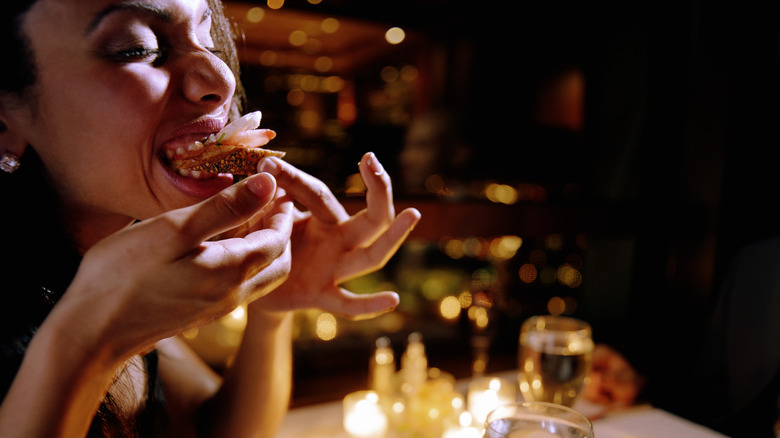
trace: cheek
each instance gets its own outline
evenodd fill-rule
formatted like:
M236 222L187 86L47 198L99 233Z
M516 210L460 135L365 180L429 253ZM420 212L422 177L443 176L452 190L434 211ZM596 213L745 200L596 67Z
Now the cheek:
M168 75L161 71L152 69L145 72L140 68L126 68L112 74L80 75L71 75L79 79L67 83L63 80L53 81L44 94L48 98L43 107L43 123L49 127L55 138L49 139L56 143L77 141L77 148L92 154L112 147L121 138L145 144L150 142L166 99L169 80ZM72 149L69 153L79 153Z
M148 166L153 149L153 141L159 118L166 100L169 78L164 72L128 68L108 74L62 75L49 81L41 81L40 109L34 129L41 135L33 145L57 180L63 184L62 188L73 193L92 193L105 190L105 180L122 174L129 186L137 187L134 175L139 175L138 184L142 183L140 171ZM69 82L64 77L77 78Z
M115 137L119 131L124 135L152 136L153 132L149 132L158 122L157 118L162 111L166 100L170 78L164 71L138 66L129 66L112 75L99 75L96 81L82 84L81 91L72 97L82 100L78 119L91 125L85 127L94 133Z

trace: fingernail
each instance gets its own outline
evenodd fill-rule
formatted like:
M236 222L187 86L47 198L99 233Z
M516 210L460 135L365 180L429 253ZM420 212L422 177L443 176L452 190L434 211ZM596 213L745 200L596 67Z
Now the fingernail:
M384 168L376 157L374 153L372 152L369 157L367 161L367 163L369 167L374 173L374 174L378 176L384 173Z
M278 171L278 165L272 160L274 159L266 158L261 160L258 167L258 171L263 172L274 174Z
M267 196L268 191L272 189L273 185L270 180L270 177L261 175L255 175L245 180L248 188L254 195L260 198Z

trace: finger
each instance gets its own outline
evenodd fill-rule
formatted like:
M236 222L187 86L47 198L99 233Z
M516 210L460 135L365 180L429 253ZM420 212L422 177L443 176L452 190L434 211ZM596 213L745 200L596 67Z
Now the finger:
M275 177L279 185L285 189L295 199L308 209L315 217L328 224L336 224L346 221L349 217L345 209L338 201L329 188L321 181L296 168L288 163L275 157L267 157L258 163L258 171L267 172Z
M262 269L256 271L245 284L246 288L248 289L247 296L242 299L244 303L253 301L267 294L277 287L285 281L290 271L290 260L291 256L289 242L285 248L284 252L277 257L267 266Z
M367 189L366 208L351 218L348 223L344 224L344 230L343 234L348 240L344 243L348 246L357 247L374 241L386 228L393 221L395 214L390 177L374 154L369 152L364 155L360 164L360 172Z
M214 236L236 227L249 220L272 200L276 189L276 183L273 177L267 174L261 173L248 178L195 205L166 213L163 217L173 223L179 229L177 240L186 249L192 248Z
M394 292L381 292L369 294L356 294L344 289L339 289L337 293L330 293L325 296L318 307L322 310L353 320L360 320L369 319L394 310L400 302L398 294Z
M286 201L273 208L265 222L268 227L253 232L241 237L204 242L198 251L190 254L201 266L208 267L209 278L203 278L204 282L217 282L212 289L218 292L230 284L241 285L239 292L234 298L236 302L230 302L229 307L259 298L262 292L266 293L283 281L289 273L290 265L290 243L289 238L292 227L292 201Z
M284 195L277 198L273 203L273 207L263 216L262 225L263 229L276 231L288 239L292 232L293 224L295 217L295 210L293 202L289 196ZM277 193L283 193L283 189L278 189ZM254 233L250 233L247 237L251 238Z
M420 212L415 209L411 208L403 211L396 217L384 233L378 237L376 241L368 247L359 249L347 254L335 272L337 283L375 271L385 265L394 254L421 218Z
M213 242L207 242L207 245L219 245L222 253L222 260L228 264L237 261L245 266L249 276L253 276L281 257L287 249L293 224L293 206L290 200L279 199L263 222L265 227L238 238L226 239Z
M367 205L368 218L374 222L381 223L389 223L395 216L393 201L391 179L374 153L370 152L364 155L361 161L360 170L361 176L367 188L367 195L366 199Z

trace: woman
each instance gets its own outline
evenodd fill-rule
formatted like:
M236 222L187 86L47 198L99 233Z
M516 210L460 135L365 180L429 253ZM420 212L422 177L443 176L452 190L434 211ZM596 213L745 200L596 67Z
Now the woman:
M367 209L351 218L323 183L275 158L259 163L260 173L235 184L230 174L204 179L184 178L170 168L165 153L217 131L239 113L233 49L218 0L10 0L2 3L3 43L12 58L3 64L0 97L0 147L3 205L3 246L9 253L3 268L0 356L5 394L0 409L0 436L273 436L289 400L291 371L290 310L314 306L353 317L370 316L394 309L398 298L391 292L358 297L337 287L344 280L382 267L420 217L414 209L395 215L389 178L374 154L365 154L359 168L368 188ZM248 323L237 359L224 376L217 376L175 337L184 330L209 323L242 303L248 303ZM294 209L292 199L306 207L307 213Z

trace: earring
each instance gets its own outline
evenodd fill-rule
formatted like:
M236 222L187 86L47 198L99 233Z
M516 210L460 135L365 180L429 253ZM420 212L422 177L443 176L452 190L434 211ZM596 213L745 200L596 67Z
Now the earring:
M0 170L10 174L15 172L19 167L21 163L19 158L13 154L8 152L4 152L0 158Z

